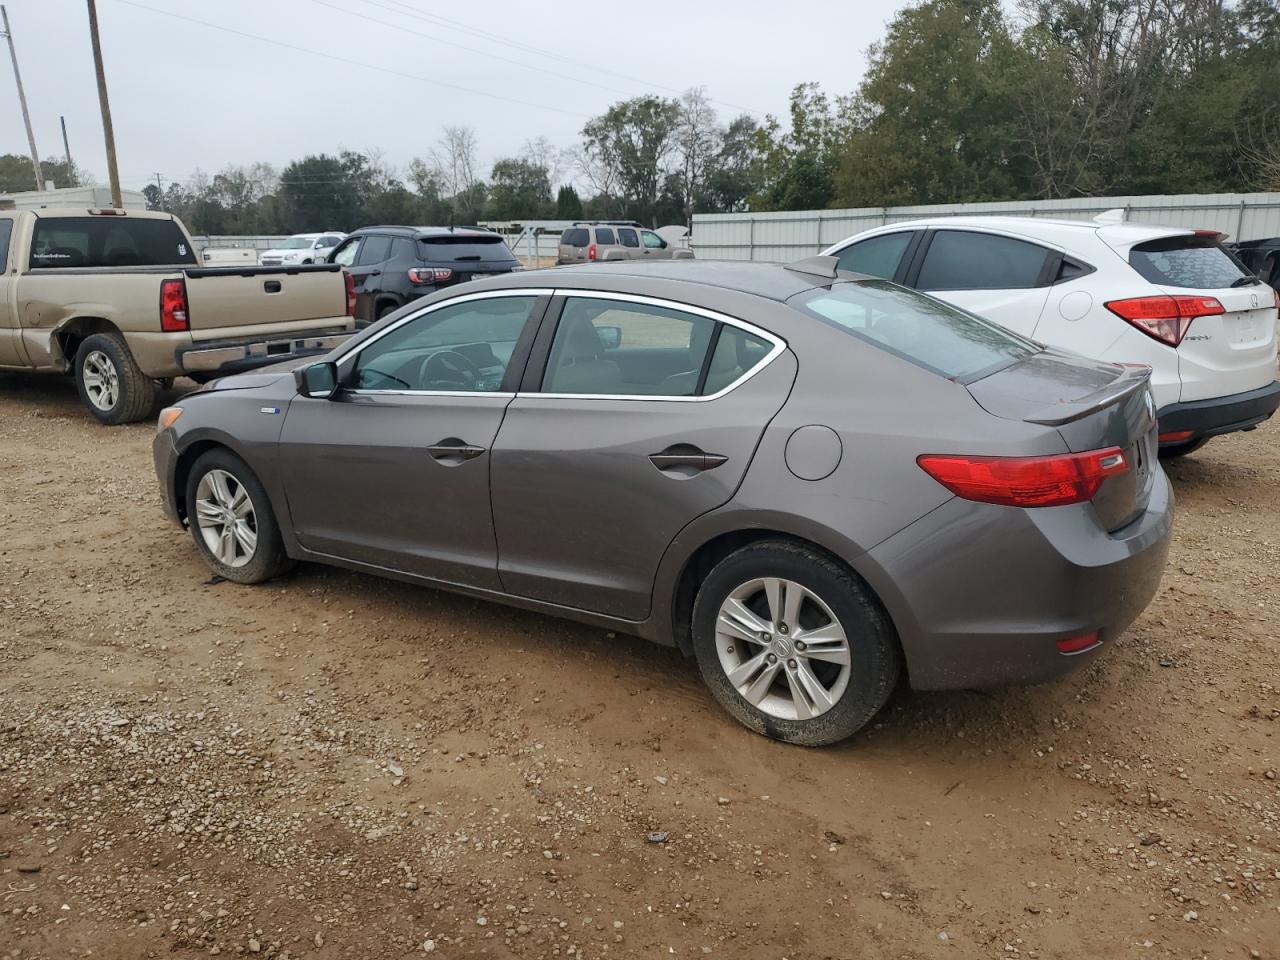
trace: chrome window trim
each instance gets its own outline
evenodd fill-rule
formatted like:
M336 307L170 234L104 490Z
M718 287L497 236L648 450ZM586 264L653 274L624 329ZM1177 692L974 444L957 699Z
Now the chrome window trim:
M520 391L516 395L517 400L538 398L562 400L615 401L704 402L716 400L736 389L769 366L787 347L786 341L774 334L747 322L715 311L678 301L641 295L604 291L557 288L554 293L567 299L574 297L609 300L659 307L703 317L736 328L770 342L773 346L761 361L730 384L713 394L698 396L682 396L635 394L615 395Z
M476 300L518 296L549 297L555 294L554 288L519 288L476 292L455 297L431 304L395 322L382 331L345 353L335 361L338 366L395 330L408 323L445 307ZM348 394L359 396L414 396L491 397L511 400L517 395L511 392L490 391L385 390L352 389L343 391Z

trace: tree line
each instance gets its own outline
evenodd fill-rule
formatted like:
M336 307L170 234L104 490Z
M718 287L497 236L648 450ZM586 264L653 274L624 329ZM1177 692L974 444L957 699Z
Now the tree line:
M375 151L305 156L278 170L269 164L232 165L211 176L198 172L185 182L143 188L150 207L178 213L199 234L270 234L358 227L370 223L460 224L538 219L633 218L654 226L689 221L694 213L874 206L1090 196L1280 190L1280 10L1275 0L1020 0L1011 12L998 0L921 0L895 14L882 41L870 47L867 72L853 93L831 94L808 82L793 88L786 117L721 116L703 88L676 97L642 96L618 102L583 126L579 143L560 148L542 136L484 168L475 129L446 126L432 147L399 170ZM32 179L29 160L0 156L0 188Z

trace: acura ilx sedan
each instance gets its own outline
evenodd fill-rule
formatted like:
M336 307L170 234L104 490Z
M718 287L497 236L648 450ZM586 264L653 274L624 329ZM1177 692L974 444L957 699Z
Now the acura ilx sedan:
M382 319L320 361L220 379L163 411L153 451L165 507L217 575L243 584L265 581L303 559L466 593L675 645L693 658L715 699L746 726L777 739L811 745L833 743L867 724L902 677L921 690L1047 681L1092 658L1114 641L1152 598L1164 567L1173 516L1172 492L1157 459L1157 430L1147 368L1094 361L1049 349L952 306L884 280L837 270L835 258L819 257L788 266L700 261L608 264L508 275L438 292Z

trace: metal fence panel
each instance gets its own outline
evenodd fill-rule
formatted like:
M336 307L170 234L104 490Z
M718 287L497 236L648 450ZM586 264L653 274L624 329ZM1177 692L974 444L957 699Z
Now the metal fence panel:
M1124 208L1127 221L1182 227L1216 229L1238 240L1280 236L1280 193L1140 196L864 208L832 210L729 214L694 214L692 247L699 258L778 261L786 262L817 254L825 247L865 230L909 220L947 216L1001 215L1047 217L1088 220L1109 209Z

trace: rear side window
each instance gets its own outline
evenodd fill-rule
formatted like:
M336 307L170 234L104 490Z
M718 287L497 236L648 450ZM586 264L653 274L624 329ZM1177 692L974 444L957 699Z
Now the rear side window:
M616 243L614 232L611 228L596 228L596 242L600 245L612 245Z
M394 238L390 258L393 262L402 264L407 261L413 261L416 257L416 253L414 241L408 238Z
M874 237L854 244L841 251L838 255L840 269L886 279L893 278L912 236L911 231Z
M586 247L589 243L588 231L584 228L573 228L563 232L561 238L561 244L577 247Z
M467 261L504 262L515 259L500 235L444 235L424 237L418 239L418 257L424 261L437 262Z
M1130 249L1129 263L1144 279L1159 285L1199 289L1218 289L1230 287L1242 277L1253 276L1244 265L1218 243L1216 237L1204 236L1175 236L1139 244Z
M818 290L804 298L790 302L799 304L801 310L829 324L943 376L962 381L1039 352L1039 346L989 322L934 299L881 280L835 284L828 290Z
M8 256L13 224L12 220L5 218L0 218L0 271L7 269Z
M940 230L933 236L915 285L920 290L954 291L976 289L1027 289L1036 287L1049 252L1046 248L1028 242L991 234L953 230Z
M617 231L619 240L624 247L635 248L639 248L640 244L639 239L635 230L627 228L621 228Z
M392 238L380 235L371 235L366 237L356 260L356 265L370 265L379 264L387 260L390 254Z
M30 263L31 268L120 267L166 265L195 265L196 258L181 230L174 221L167 219L132 219L127 216L102 216L98 217L37 219L34 227Z

